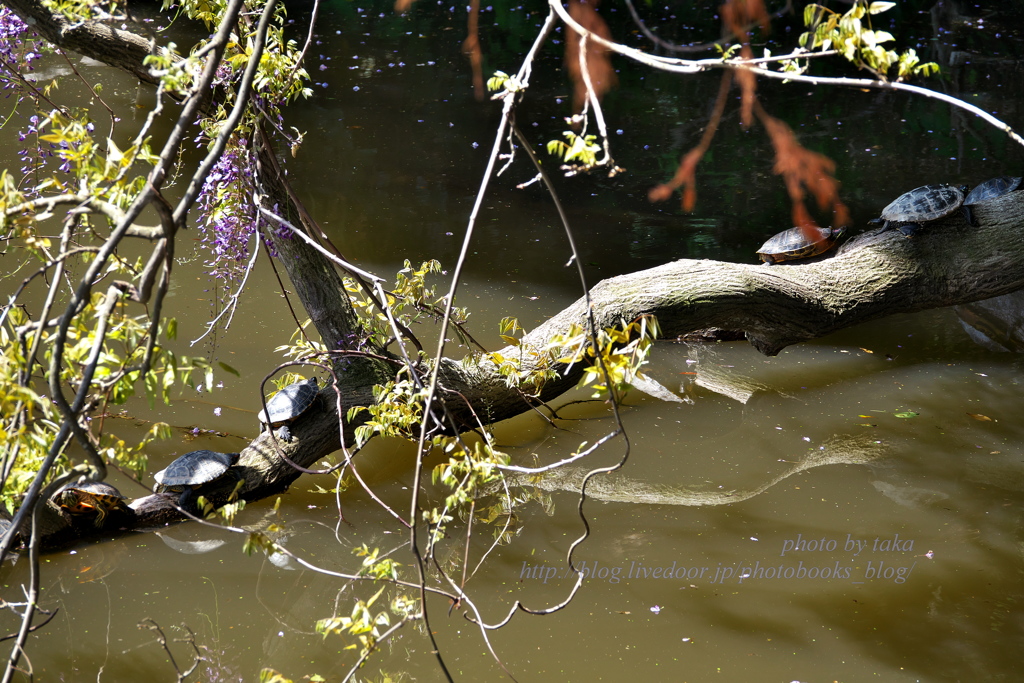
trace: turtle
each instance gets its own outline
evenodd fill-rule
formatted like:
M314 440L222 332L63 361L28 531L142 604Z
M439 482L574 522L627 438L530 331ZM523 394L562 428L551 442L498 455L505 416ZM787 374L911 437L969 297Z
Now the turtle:
M316 377L291 384L278 391L266 404L265 411L260 411L258 418L261 423L261 432L268 428L277 430L276 435L285 441L292 441L292 436L288 425L293 422L313 405L320 392Z
M809 228L818 233L819 239L809 240L805 234L803 228L795 227L776 234L762 245L757 253L761 260L769 265L783 261L809 258L826 252L835 247L839 239L845 232L845 226L836 229L815 227Z
M131 515L135 514L127 505L124 496L113 486L104 482L96 481L89 481L80 483L67 485L54 494L51 499L61 510L71 515L95 515L94 525L98 527L102 527L107 515L114 512Z
M900 196L883 209L880 217L872 219L869 223L883 226L882 231L896 228L907 237L912 237L923 224L948 216L962 206L968 189L966 185L957 187L947 184L931 184L916 188ZM969 211L964 211L964 217L969 220Z
M976 220L973 215L972 207L984 201L995 198L1014 191L1021 186L1022 177L999 176L988 180L973 188L964 200L963 209L968 221L972 226L977 227Z
M198 450L184 454L172 462L163 470L153 475L157 483L156 492L180 492L179 505L185 509L194 489L220 478L237 462L240 453L224 453L207 450Z

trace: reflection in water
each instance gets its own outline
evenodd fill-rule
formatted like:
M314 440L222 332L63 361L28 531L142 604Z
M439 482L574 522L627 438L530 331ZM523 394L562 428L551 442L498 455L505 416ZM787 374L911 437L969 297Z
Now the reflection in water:
M1024 292L1015 292L1004 296L955 307L954 308L961 320L965 330L976 343L990 350L1020 352L1024 351Z
M888 498L905 507L917 507L930 504L949 499L948 495L940 491L908 486L898 486L879 480L871 483L877 490Z
M592 477L587 486L587 496L601 501L658 505L707 506L734 504L759 495L790 476L826 465L865 464L881 456L885 448L881 442L866 435L854 436L836 436L808 452L804 458L788 469L757 487L745 490L702 490L698 487L686 488L646 483L629 478L618 472ZM536 488L546 491L565 491L578 493L589 470L584 468L566 466L544 474L539 477L515 473L505 477L511 485Z

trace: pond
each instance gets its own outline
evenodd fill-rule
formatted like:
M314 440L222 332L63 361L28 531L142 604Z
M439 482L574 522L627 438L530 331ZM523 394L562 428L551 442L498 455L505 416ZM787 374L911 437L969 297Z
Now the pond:
M951 309L888 317L765 357L743 342L700 345L663 341L656 345L649 374L686 401L669 404L634 391L622 412L629 439L629 461L619 475L595 486L583 509L592 534L574 553L588 577L567 608L542 617L520 613L486 636L503 664L519 680L862 681L1015 680L1024 633L1024 532L1024 361L975 346ZM348 259L380 275L435 257L449 273L456 261L500 113L500 103L476 100L462 44L466 10L423 3L401 18L385 3L338 3L324 8L311 64L316 96L289 112L291 124L307 135L289 170L308 208ZM206 525L187 524L54 554L43 558L43 605L59 612L28 644L38 680L170 680L173 671L145 618L179 639L189 628L204 655L196 681L253 681L268 667L296 680L315 674L338 681L357 659L352 639L315 633L316 620L351 613L354 595L367 599L377 590L304 569L286 557L243 553L244 536ZM718 88L719 74L660 75L618 58L619 85L603 103L621 176L557 178L590 283L685 257L749 262L764 239L790 225L790 207L762 127L740 128L735 98L698 173L698 206L687 215L677 199L652 205L646 191L671 177L679 157L698 142ZM995 129L934 101L897 94L763 82L758 91L765 108L791 125L803 144L832 158L857 232L900 192L934 181L973 184L997 175L1020 173L1021 150ZM257 433L258 383L277 364L295 326L267 261L261 260L229 329L190 347L214 313L215 286L204 270L205 253L197 231L179 242L176 286L164 310L179 319L180 354L203 353L240 371L218 374L213 392L186 389L171 407L133 403L110 427L130 435L161 419L179 429L149 451L151 473L190 449L238 450ZM515 189L534 175L522 156L490 186L458 296L477 339L496 349L498 321L509 314L531 329L582 294L556 212L539 185ZM575 583L564 557L584 529L569 479L539 490L513 479L514 491L535 498L519 510L518 530L509 544L491 547L491 529L479 524L470 545L465 587L488 624L501 621L517 600L535 610L565 601ZM352 571L359 546L381 547L415 577L404 528L356 485L336 497L332 476L304 476L284 496L250 505L237 521L244 528L279 522L289 551L330 571ZM892 32L927 59L960 64L927 84L981 106L1019 131L1024 130L1017 24L990 2L950 28L934 31L929 13L904 10ZM499 444L519 464L555 462L614 429L601 403L567 404L553 424L531 413L495 426ZM431 600L429 626L455 680L495 680L505 676L464 607ZM559 44L543 51L518 123L540 148L563 133L571 99ZM514 72L544 14L537 8L486 7L481 15L485 78L496 70ZM403 441L379 439L359 454L360 473L381 499L406 516L415 450ZM429 638L408 624L360 672L366 680L442 680ZM110 100L129 107L137 94L131 82L94 65ZM620 438L584 461L587 469L617 463L627 448ZM695 32L667 9L651 21L682 41ZM5 598L19 599L27 561L4 570ZM794 44L799 27L778 22L772 52ZM631 35L624 8L607 12L614 36ZM441 564L461 567L464 546L453 539ZM133 498L144 489L115 475L112 480ZM191 662L186 644L170 643L177 662ZM221 435L185 437L192 425ZM716 30L707 7L700 26ZM587 396L574 391L555 406Z

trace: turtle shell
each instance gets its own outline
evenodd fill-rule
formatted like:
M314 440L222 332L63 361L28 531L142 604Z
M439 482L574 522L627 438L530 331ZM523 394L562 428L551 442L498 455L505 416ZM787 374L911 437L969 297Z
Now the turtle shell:
M266 404L266 411L260 411L258 418L260 422L275 427L280 426L293 421L311 407L315 401L319 393L318 383L315 377L291 384L278 391Z
M882 220L894 223L910 222L917 223L937 220L954 212L964 203L965 189L947 184L931 184L914 189L902 195L885 207L881 213Z
M87 513L99 508L110 510L123 505L125 498L115 487L104 482L85 482L78 484L68 485L54 495L54 502L62 509L74 514Z
M999 176L986 181L975 187L966 197L964 201L964 205L974 205L983 201L995 198L1016 190L1021 186L1022 177Z
M185 487L198 486L214 480L223 475L238 459L239 453L224 453L207 450L198 450L184 454L171 463L168 467L153 476L158 484L157 491L161 492Z
M93 482L67 485L51 497L53 501L61 510L73 515L96 514L95 526L102 526L106 515L116 510L127 514L132 513L125 502L125 497L113 486L104 482Z
M809 240L802 229L795 227L777 234L764 243L757 253L762 261L770 264L781 261L792 260L807 258L826 252L835 246L838 240L845 231L844 228L833 229L816 227L811 229L818 232L818 238Z

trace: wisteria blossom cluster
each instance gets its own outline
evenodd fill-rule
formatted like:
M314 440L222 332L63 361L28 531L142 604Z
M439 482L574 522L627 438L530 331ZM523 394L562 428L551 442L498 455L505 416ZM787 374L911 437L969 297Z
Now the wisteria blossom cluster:
M0 81L4 90L10 90L18 87L21 82L15 75L24 74L33 70L33 62L39 59L41 55L35 48L35 41L30 39L28 26L6 6L0 6L0 68Z
M206 264L210 274L217 278L231 283L236 282L244 271L250 254L250 241L255 231L258 217L253 199L253 173L247 139L237 139L229 143L220 159L205 180L198 202L201 219L200 226L203 233L203 241L212 256Z

